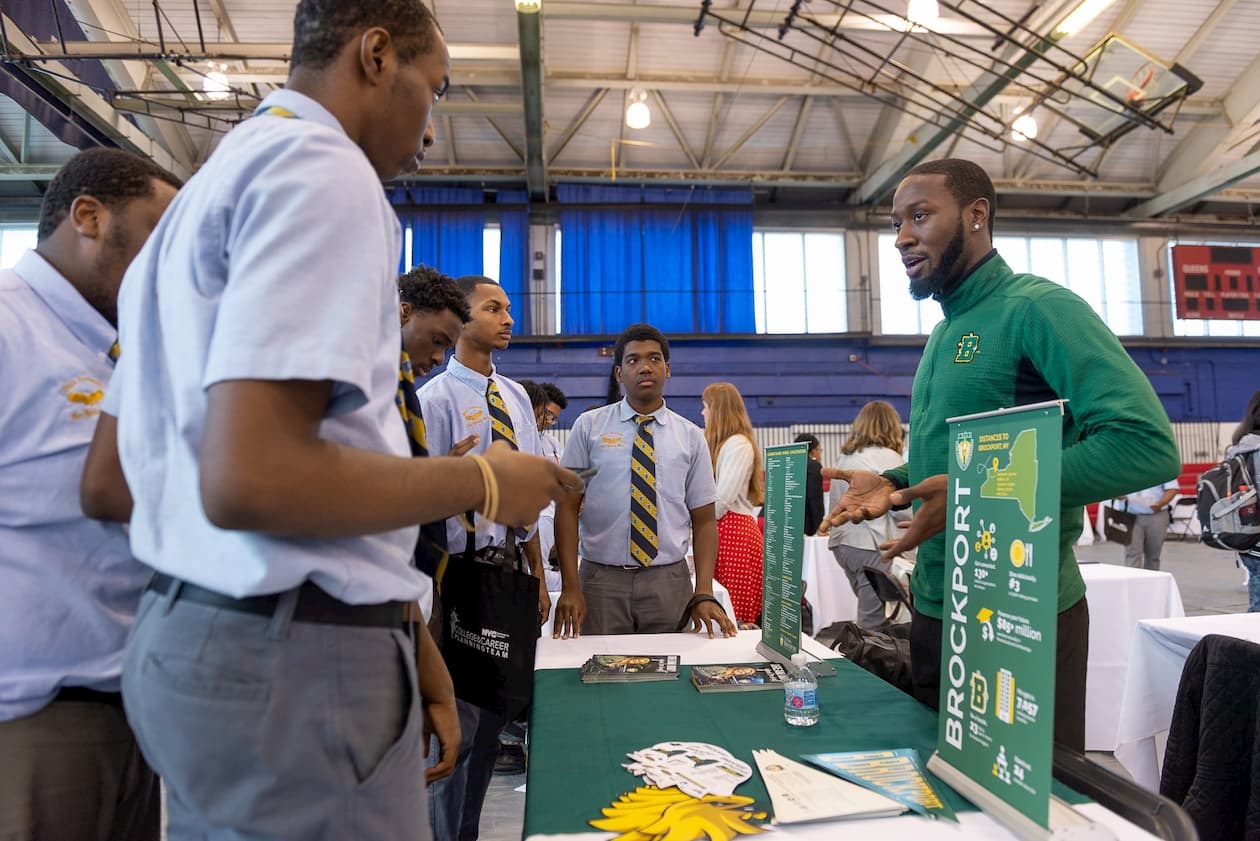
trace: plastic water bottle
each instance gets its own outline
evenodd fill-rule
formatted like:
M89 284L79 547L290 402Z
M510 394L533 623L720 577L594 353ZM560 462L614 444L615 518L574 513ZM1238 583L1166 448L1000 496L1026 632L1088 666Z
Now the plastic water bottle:
M799 651L791 657L790 679L784 684L785 694L784 716L787 723L794 726L812 726L819 721L819 707L817 695L817 680L813 673L806 667L806 655Z

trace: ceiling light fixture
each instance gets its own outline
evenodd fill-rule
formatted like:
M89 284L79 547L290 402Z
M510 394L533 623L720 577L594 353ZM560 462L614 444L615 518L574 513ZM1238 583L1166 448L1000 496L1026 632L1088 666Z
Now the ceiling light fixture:
M906 18L911 23L929 28L939 20L940 16L939 6L937 0L908 0Z
M1084 0L1071 12L1052 30L1051 37L1057 40L1074 35L1082 30L1115 1L1113 0Z
M638 130L648 128L651 124L651 113L646 101L647 96L644 91L631 92L630 101L625 112L625 123L627 127Z
M211 69L204 76L202 82L203 95L209 100L220 101L228 98L232 92L230 82L224 70L226 70L226 66L222 66L211 63Z
M1038 134L1038 125L1036 120L1029 112L1018 116L1013 122L1011 126L1011 139L1016 142L1023 142L1027 140L1035 140Z
M538 14L541 10L542 0L514 0L515 4L515 8L517 12L529 14Z

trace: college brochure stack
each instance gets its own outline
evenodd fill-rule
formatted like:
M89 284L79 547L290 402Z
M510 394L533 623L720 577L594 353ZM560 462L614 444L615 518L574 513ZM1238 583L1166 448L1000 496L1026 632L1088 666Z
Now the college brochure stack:
M581 668L580 672L582 683L633 683L677 679L679 674L679 655L616 655L606 654L591 656Z
M691 682L701 693L752 691L760 690L781 689L789 677L787 669L778 663L764 662L753 664L735 664L697 665L691 667Z

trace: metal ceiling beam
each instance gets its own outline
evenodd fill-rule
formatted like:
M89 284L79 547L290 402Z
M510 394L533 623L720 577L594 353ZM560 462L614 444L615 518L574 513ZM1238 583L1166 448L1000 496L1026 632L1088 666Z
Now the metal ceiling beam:
M754 124L748 128L732 146L728 148L713 166L713 170L719 170L767 123L790 101L791 97L786 96L781 98L764 114Z
M59 61L41 62L38 68L25 69L17 65L9 65L12 69L23 72L82 119L122 147L148 157L183 180L191 176L191 167L173 156L161 145L130 122L127 117L93 89L82 83L72 71ZM3 22L10 49L23 54L38 53L37 44L5 13Z
M668 105L659 91L653 89L652 94L677 142L694 169L700 169L700 162L692 150Z
M0 181L28 181L45 182L51 180L60 169L62 164L29 164L11 163L9 164L0 164Z
M543 144L544 138L541 37L541 16L536 12L517 11L522 97L524 106L525 144L525 158L528 193L532 201L545 201L549 195Z
M1193 179L1175 189L1164 192L1130 210L1126 215L1135 218L1147 218L1171 213L1212 196L1217 192L1260 172L1260 152L1254 152L1241 159L1211 172Z
M866 204L882 199L890 193L907 171L927 157L954 134L965 127L965 120L991 102L1056 42L1051 34L1030 46L1010 44L997 59L997 66L1005 66L1000 72L984 71L961 95L969 106L940 126L924 122L913 134L918 141L882 163L849 198L851 204ZM1055 3L1053 8L1028 25L1033 32L1051 29L1052 21L1062 20L1078 0Z
M193 61L208 60L252 60L289 61L292 50L292 42L251 42L225 41L207 42L204 49L175 50L168 43L166 53L159 53L159 44L137 39L129 41L92 41L38 42L41 52L69 57L126 60L150 60L156 57L171 60ZM448 44L452 61L517 62L520 56L517 45L465 43Z
M784 172L792 171L799 149L799 143L807 124L813 100L810 96L804 96L800 105L780 170Z
M552 165L567 146L571 140L603 101L609 90L605 88L592 92L581 112L577 115L548 155L548 166Z
M698 18L698 4L658 5L635 5L624 3L560 2L562 0L547 0L543 4L543 14L550 20L582 20L686 25L690 29ZM890 31L889 23L895 26L905 23L899 16L887 15L888 21L872 20L861 15L842 15L838 13L818 13L810 16L829 28L839 25L840 31ZM942 18L933 28L952 35L991 38L993 33L975 24L959 19ZM778 28L785 21L786 9L753 8L747 18L747 25L756 28ZM740 3L737 7L721 9L724 14L743 18L743 12L751 3Z

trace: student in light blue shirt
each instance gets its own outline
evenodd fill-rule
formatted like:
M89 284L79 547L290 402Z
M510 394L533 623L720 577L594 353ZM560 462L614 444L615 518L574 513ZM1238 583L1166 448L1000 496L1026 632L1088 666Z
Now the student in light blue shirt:
M422 1L299 0L295 13L291 69L285 88L266 97L253 117L228 134L173 204L127 275L120 302L121 359L115 376L118 452L134 501L131 537L134 554L159 572L142 598L124 659L123 690L128 714L145 755L166 784L171 839L284 838L378 841L426 837L424 732L437 732L443 758L428 776L439 776L452 766L459 730L450 679L424 626L403 627L404 607L421 593L423 576L412 565L419 524L474 508L510 525L530 524L547 501L579 481L540 458L497 448L481 458L412 458L409 438L423 427L404 423L397 406L402 342L396 272L402 230L379 182L416 168L433 139L430 110L449 85L450 59L438 23ZM496 485L514 489L494 504Z
M591 470L584 499L572 496L557 500L555 527L557 553L563 581L562 595L557 602L554 637L566 639L577 634L674 633L682 617L689 615L694 630L702 627L713 637L715 624L725 636L733 636L737 630L711 593L717 550L715 507L717 494L711 460L702 431L694 424L666 408L663 387L670 374L668 341L655 327L641 323L627 328L615 342L612 389L625 391L625 398L580 415L569 434L561 464L579 471ZM695 582L693 591L686 561L689 546L694 550Z
M495 369L493 353L507 348L512 336L511 300L496 282L484 276L465 276L456 280L468 300L471 317L462 330L454 354L443 372L430 378L417 392L432 449L442 453L460 441L473 438L471 453L482 453L499 438L510 437L522 452L540 453L540 444L532 405L523 387ZM454 774L433 786L431 816L434 838L464 839L477 837L481 812L499 750L499 735L506 723L500 712L483 709L461 698L457 700L462 738ZM539 579L539 624L546 620L551 604L545 584L536 528L517 530L474 516L476 531L470 536L458 518L447 520L447 549L454 563L472 560L461 557L470 544L476 553L517 552L518 540L532 574ZM491 404L491 387L499 398Z
M119 687L124 644L150 571L133 559L122 525L87 519L79 504L80 474L114 368L118 288L126 269L179 187L178 180L147 160L118 150L95 149L77 154L52 178L43 201L36 247L0 276L0 459L0 740L0 838L158 839L160 811L157 782L141 755L123 712Z

